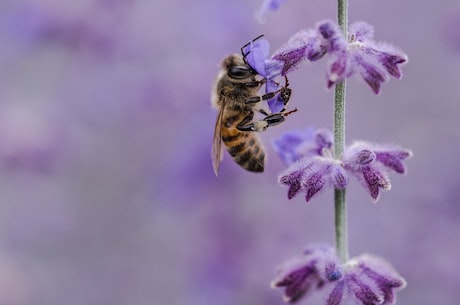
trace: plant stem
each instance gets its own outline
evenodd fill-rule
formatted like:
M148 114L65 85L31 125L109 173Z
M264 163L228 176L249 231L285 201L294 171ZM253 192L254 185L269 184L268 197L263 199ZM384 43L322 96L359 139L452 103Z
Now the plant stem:
M349 256L348 251L348 236L347 215L345 195L345 189L335 189L334 195L335 211L335 224L336 246L337 252L342 262L347 261ZM334 155L335 159L340 159L343 153L345 145L345 112L346 90L346 82L345 80L335 85L334 108ZM337 17L338 23L342 30L345 38L347 38L348 34L348 5L347 0L338 0L338 13Z
M347 38L348 26L348 0L338 0L338 10L337 19L338 23L342 30L345 38L346 36Z

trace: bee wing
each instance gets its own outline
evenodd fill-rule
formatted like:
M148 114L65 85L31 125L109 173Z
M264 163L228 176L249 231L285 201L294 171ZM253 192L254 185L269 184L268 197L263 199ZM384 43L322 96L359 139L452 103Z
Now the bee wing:
M217 176L219 168L220 163L223 157L222 150L222 141L221 137L223 113L224 113L225 103L222 103L222 105L219 110L216 121L214 132L212 150L212 154L211 152L212 158L213 168L216 175Z

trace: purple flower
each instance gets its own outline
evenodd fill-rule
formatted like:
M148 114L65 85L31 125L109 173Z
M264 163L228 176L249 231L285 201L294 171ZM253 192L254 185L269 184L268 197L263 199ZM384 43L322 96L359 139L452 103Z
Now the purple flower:
M303 253L288 260L279 267L276 278L272 282L272 288L285 287L284 298L286 302L292 303L314 291L322 291L327 294L326 305L335 305L356 304L373 305L395 303L395 290L404 288L406 282L394 269L391 265L382 258L366 254L351 259L342 265L339 260L333 247L326 245L315 245L307 248Z
M258 11L256 11L255 15L257 20L261 23L264 23L267 15L268 11L275 11L279 9L279 7L287 0L264 0L261 6Z
M327 50L321 43L321 37L315 30L302 30L290 38L287 43L283 45L273 53L272 58L283 62L284 66L281 74L284 75L296 69L304 60L315 61L319 60L325 55Z
M323 156L327 150L331 149L333 140L332 135L328 130L321 129L315 132L313 128L310 128L304 131L290 131L281 136L280 138L273 141L273 146L284 163L285 165L289 165L297 161L306 156Z
M399 66L407 63L408 59L406 54L389 44L376 42L373 40L374 32L374 28L370 25L364 22L358 22L351 24L348 39L344 38L340 29L337 24L326 20L318 25L318 31L324 40L323 44L332 57L327 74L328 81L327 85L329 88L333 85L358 72L376 94L380 91L381 84L388 80L390 76L399 79L403 76Z
M315 133L310 131L303 134L298 132L290 132L284 135L279 139L274 141L275 148L282 159L288 167L278 178L279 183L288 186L288 199L291 199L300 192L306 192L306 202L326 188L344 189L347 185L349 180L349 174L354 175L369 193L375 203L379 198L380 190L389 190L391 186L388 174L392 171L402 174L406 173L406 169L403 163L404 160L412 156L412 152L394 145L384 145L365 142L357 142L345 148L342 158L338 160L332 158L330 151L332 147L332 134L325 130L320 130Z
M347 171L353 174L369 193L375 202L378 200L380 189L385 190L391 189L391 185L388 176L388 172L392 170L398 173L404 174L406 170L402 161L411 156L412 154L410 151L393 145L381 145L364 142L356 142L346 149L342 158L343 166Z
M306 248L303 253L288 260L282 264L277 269L277 276L271 283L272 288L277 288L284 287L284 300L291 303L296 301L305 295L313 291L321 289L327 283L339 280L342 276L342 272L340 262L335 253L335 249L327 245L314 245Z
M339 305L354 304L375 305L395 303L395 290L404 288L406 284L405 280L397 273L391 265L382 258L366 254L359 256L351 259L342 266L344 273L343 277L336 283L326 301L326 305Z
M263 38L259 38L251 42L243 49L243 53L246 54L246 59L250 66L260 75L268 80L272 80L278 76L281 75L281 71L283 67L283 63L279 61L275 60L269 59L269 52L270 46L268 40Z
M246 54L246 59L249 65L260 75L266 80L266 92L274 92L278 90L280 85L275 81L276 77L280 76L284 65L283 62L273 59L269 59L269 42L265 39L256 39L243 48L243 53ZM284 107L284 101L278 93L274 98L268 100L268 105L271 112L274 113L280 112Z

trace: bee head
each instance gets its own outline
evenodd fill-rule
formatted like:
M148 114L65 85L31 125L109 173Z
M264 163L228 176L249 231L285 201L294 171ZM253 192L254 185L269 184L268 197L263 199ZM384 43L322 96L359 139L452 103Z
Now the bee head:
M243 80L248 78L257 74L252 67L247 64L241 55L234 54L225 58L222 63L223 68L227 73L230 78L238 80Z

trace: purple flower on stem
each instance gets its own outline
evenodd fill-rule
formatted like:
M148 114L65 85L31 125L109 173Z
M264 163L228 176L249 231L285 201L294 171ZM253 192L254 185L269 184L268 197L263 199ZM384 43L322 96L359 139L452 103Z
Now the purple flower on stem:
M395 302L395 290L405 288L406 282L394 269L389 263L382 258L367 254L365 254L351 259L343 265L344 275L340 281L336 282L334 287L326 300L326 305L332 305L360 304L369 305L392 304Z
M302 254L288 260L279 267L276 278L272 282L272 288L285 287L284 298L286 302L292 303L314 291L321 291L327 292L326 305L362 304L367 305L387 304L395 302L395 290L404 288L406 282L394 269L391 265L382 258L366 254L351 259L342 265L339 260L333 247L325 245L309 246Z
M274 59L269 59L269 42L265 39L261 38L251 42L243 49L243 53L246 54L246 59L249 65L260 75L266 80L266 92L274 92L278 90L280 85L275 81L276 77L280 76L283 68L284 63ZM280 111L284 108L284 101L278 93L274 98L268 100L268 105L271 112L276 113Z
M411 151L392 145L383 145L364 142L356 142L346 148L341 160L335 160L329 152L332 148L332 134L324 130L319 130L312 136L302 136L302 134L291 132L274 141L277 152L288 167L278 178L279 183L288 186L288 199L291 199L301 191L306 193L306 202L322 190L328 187L333 187L337 189L342 189L346 187L349 180L348 175L353 174L363 186L369 193L375 203L379 198L380 190L389 190L391 186L388 174L391 170L401 174L407 173L403 161L413 155Z
M375 203L378 200L380 189L385 190L391 189L391 185L388 176L388 172L392 170L403 175L406 172L405 165L401 162L412 155L411 151L392 145L381 145L364 142L356 142L352 145L347 147L342 158L343 166L346 170L354 175L358 180L368 191Z
M284 300L291 303L296 301L305 295L313 291L321 289L327 283L339 280L342 276L342 272L340 262L335 253L335 249L327 245L316 245L306 248L302 254L294 257L280 265L277 269L277 276L271 283L272 288L277 288L284 287Z
M364 22L357 22L351 25L348 39L344 38L340 29L337 24L326 20L318 25L318 31L324 40L323 44L332 58L327 74L328 82L327 84L328 88L335 84L356 73L359 73L376 94L380 91L381 84L388 80L390 76L399 79L402 77L400 66L408 62L408 56L398 49L389 44L376 42L373 40L374 32L374 28L370 25Z

